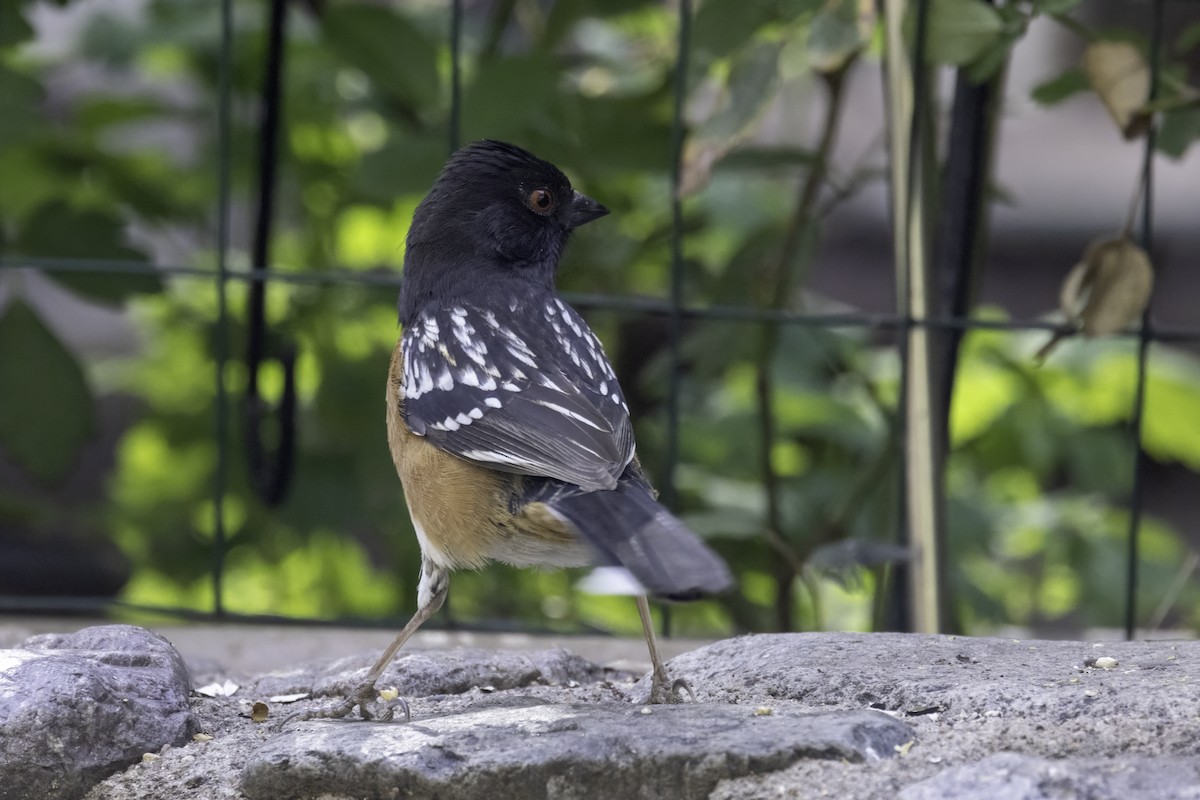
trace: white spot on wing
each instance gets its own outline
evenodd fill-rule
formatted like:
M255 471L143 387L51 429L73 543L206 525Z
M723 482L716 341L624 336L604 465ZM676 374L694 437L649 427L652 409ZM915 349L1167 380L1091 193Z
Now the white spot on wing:
M507 464L517 466L536 467L541 466L536 462L521 458L512 454L503 452L482 450L466 450L462 452L462 457L472 460L503 464Z
M558 404L543 400L536 400L538 404L555 411L569 418L587 425L598 431L606 431L608 429L597 424L590 419L567 408Z

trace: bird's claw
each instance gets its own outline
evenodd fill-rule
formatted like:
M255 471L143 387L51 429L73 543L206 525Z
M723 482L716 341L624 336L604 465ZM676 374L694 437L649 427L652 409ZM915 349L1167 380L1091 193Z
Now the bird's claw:
M679 678L674 681L671 687L671 696L677 698L680 703L683 699L680 693L681 689L686 692L691 703L696 703L697 699L695 693L688 682L684 678Z
M356 707L362 720L367 721L389 722L393 720L397 706L401 709L406 723L411 721L410 707L406 699L391 691L391 696L385 697L371 684L362 686L338 703L294 713L281 720L274 728L277 732L282 730L292 722L316 719L343 719L351 715Z
M651 691L648 703L652 705L661 704L676 704L684 702L683 694L685 691L689 701L693 703L697 702L696 695L686 680L682 678L677 679L672 682L665 673L660 674L656 671L652 673Z

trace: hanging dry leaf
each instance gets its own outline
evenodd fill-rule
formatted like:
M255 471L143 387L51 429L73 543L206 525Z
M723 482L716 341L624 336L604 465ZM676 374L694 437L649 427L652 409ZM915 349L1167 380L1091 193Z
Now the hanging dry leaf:
M1097 93L1126 139L1136 138L1147 130L1151 118L1144 108L1149 99L1151 76L1147 64L1139 48L1131 43L1118 41L1097 41L1087 46L1083 58L1083 69L1093 90Z
M1063 311L1081 328L1085 336L1101 336L1117 332L1138 319L1148 303L1153 284L1153 270L1147 253L1125 237L1095 242L1085 251L1084 258L1072 271L1064 282L1060 300Z
M1153 285L1153 269L1147 253L1124 236L1096 241L1088 246L1081 261L1075 265L1064 280L1060 292L1060 307L1075 328L1088 337L1101 336L1117 332L1138 319L1147 307ZM1073 333L1060 331L1054 334L1035 356L1036 361L1042 361L1060 341Z

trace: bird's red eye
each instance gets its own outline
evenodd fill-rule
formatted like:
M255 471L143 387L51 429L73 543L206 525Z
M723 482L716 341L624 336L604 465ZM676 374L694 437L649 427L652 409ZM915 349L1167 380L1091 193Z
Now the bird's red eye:
M553 211L555 204L554 198L550 191L543 188L539 188L534 190L528 195L527 202L531 210L542 215L548 215Z

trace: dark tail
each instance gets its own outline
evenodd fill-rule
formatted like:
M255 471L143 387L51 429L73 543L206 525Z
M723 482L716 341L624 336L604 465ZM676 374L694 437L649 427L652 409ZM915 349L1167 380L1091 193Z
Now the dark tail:
M686 600L720 592L730 587L732 580L726 564L676 518L654 499L651 488L640 477L626 472L616 489L587 492L551 492L543 500L569 522L609 563L626 567L650 594L667 599Z

